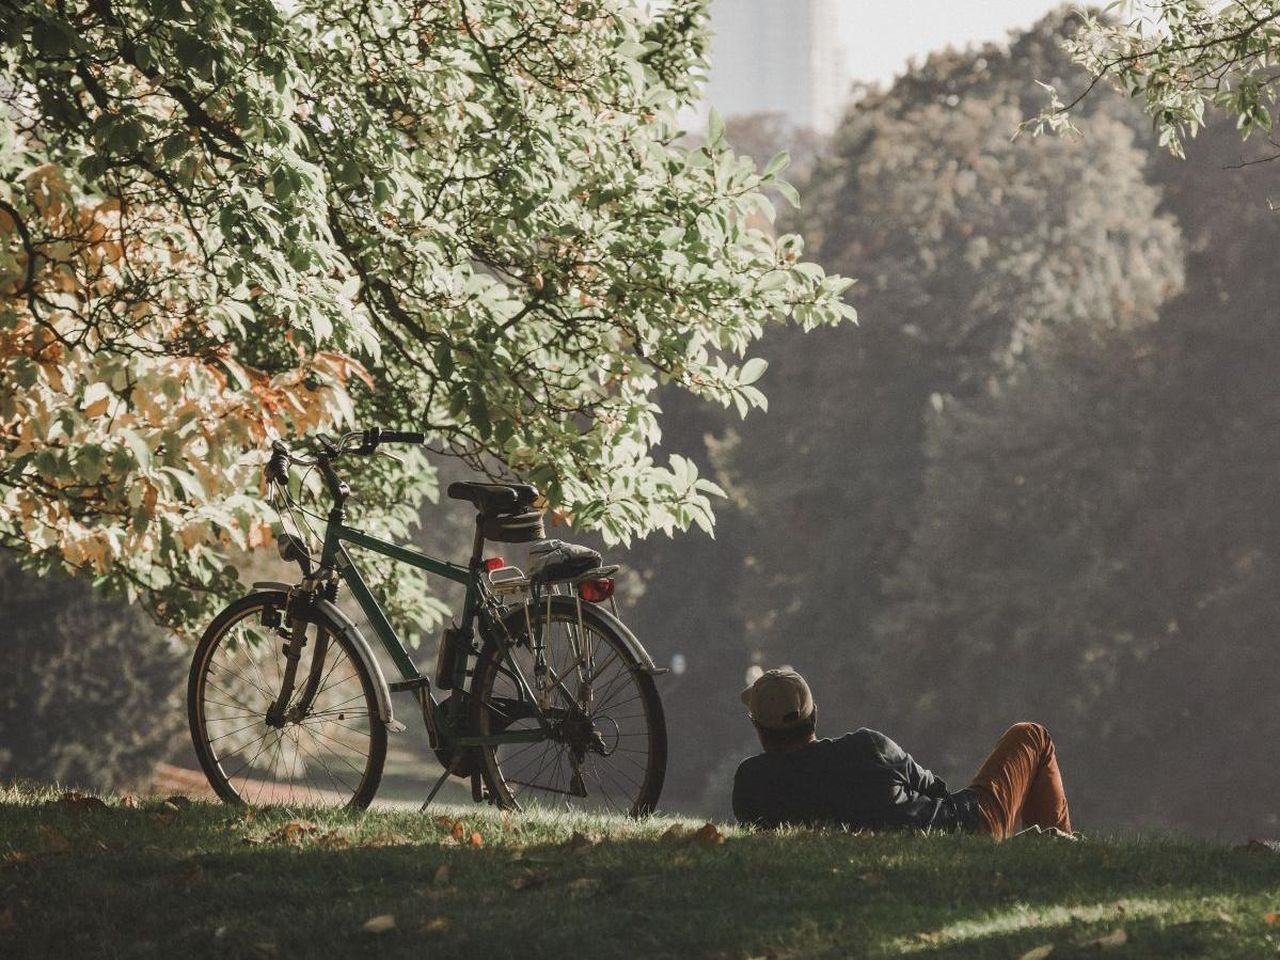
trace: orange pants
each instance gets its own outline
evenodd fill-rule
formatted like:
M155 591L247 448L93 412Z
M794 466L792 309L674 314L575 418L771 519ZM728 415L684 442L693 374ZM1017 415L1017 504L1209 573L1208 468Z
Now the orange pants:
M1023 827L1053 827L1071 833L1070 815L1053 742L1046 728L1038 723L1022 722L1012 726L1004 733L977 773L972 784L979 796L979 806L987 831L999 841L1017 832L1019 819Z

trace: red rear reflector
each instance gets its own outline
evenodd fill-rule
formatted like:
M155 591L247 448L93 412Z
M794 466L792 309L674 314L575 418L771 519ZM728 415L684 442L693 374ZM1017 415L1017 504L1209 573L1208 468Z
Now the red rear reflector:
M578 586L579 596L584 600L594 603L600 603L610 598L614 594L615 582L614 578L600 578L581 582Z
M487 573L491 573L506 566L506 562L504 558L500 557L491 557L483 560L483 568Z

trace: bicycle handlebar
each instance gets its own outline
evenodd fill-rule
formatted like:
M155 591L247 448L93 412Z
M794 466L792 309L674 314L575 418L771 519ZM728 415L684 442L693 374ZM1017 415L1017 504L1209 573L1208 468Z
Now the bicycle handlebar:
M417 431L390 431L375 427L343 435L336 443L323 435L315 436L319 451L310 459L294 456L287 445L281 440L272 441L272 453L266 468L267 479L287 487L289 465L294 464L318 467L332 495L340 501L346 497L348 489L332 469L331 461L347 453L372 455L382 443L401 443L422 444L426 441L425 433ZM349 446L356 439L360 441L358 446Z

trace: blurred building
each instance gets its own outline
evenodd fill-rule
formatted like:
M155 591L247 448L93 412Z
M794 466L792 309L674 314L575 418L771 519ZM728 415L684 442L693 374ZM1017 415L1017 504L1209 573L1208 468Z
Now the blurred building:
M838 123L849 86L845 53L839 41L839 0L712 0L711 26L714 33L705 103L715 106L723 117L762 113L781 113L790 125L827 133Z

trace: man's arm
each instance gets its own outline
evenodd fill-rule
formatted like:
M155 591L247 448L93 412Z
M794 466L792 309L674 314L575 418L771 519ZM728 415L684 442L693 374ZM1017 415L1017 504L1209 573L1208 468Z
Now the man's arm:
M908 781L911 789L926 797L937 799L943 799L949 797L949 792L946 782L919 764L908 754L904 753Z
M908 788L913 792L922 796L937 799L946 799L949 795L947 784L929 770L921 766L892 739L875 731L871 731L878 741L878 747L886 763L898 767L906 779Z

